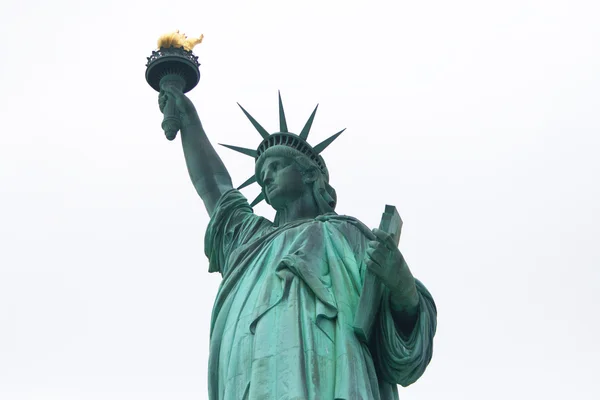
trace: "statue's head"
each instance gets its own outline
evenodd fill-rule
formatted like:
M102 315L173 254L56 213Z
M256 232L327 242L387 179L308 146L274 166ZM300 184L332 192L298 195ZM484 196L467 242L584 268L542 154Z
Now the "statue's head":
M337 133L313 147L306 141L315 116L317 108L316 107L306 123L300 134L296 135L288 131L282 103L279 96L280 131L272 134L266 130L241 106L242 110L260 134L263 140L256 150L228 145L223 146L255 158L255 174L238 187L238 190L254 182L258 182L262 188L261 193L251 204L252 207L264 199L279 212L284 209L286 204L293 201L311 191L318 209L318 213L322 214L334 211L337 199L335 191L329 184L329 174L324 161L320 153L340 135L344 130Z
M311 192L320 215L334 211L337 201L335 190L329 184L327 171L321 158L321 167L304 154L293 148L282 145L276 145L265 150L257 160L255 166L255 174L257 181L261 187L264 198L275 210L281 210L288 204Z

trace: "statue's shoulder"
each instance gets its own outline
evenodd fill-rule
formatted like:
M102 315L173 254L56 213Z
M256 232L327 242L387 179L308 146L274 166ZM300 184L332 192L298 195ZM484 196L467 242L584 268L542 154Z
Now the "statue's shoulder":
M316 217L317 220L329 223L344 234L344 236L357 236L369 240L374 240L374 235L369 227L368 227L358 219L349 215L327 214Z

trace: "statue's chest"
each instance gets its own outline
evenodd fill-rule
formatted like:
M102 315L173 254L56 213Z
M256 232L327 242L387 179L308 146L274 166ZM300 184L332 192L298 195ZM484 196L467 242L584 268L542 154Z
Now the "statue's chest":
M233 250L228 259L227 263L229 267L234 267L247 264L258 264L263 269L273 272L279 263L287 257L298 257L304 259L308 264L322 265L326 257L328 235L324 232L327 228L317 221L311 221L294 226L267 230L256 236L243 245Z

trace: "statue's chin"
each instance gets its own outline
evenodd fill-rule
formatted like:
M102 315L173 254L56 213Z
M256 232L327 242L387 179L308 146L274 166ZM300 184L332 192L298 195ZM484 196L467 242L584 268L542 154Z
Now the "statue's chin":
M281 196L278 190L279 189L274 189L268 196L269 203L276 211L280 211L285 209L287 205L294 201L284 196Z
M285 208L285 204L287 203L280 198L274 197L269 196L269 203L273 209L274 208L277 211L279 211Z
M287 208L291 204L301 199L305 192L292 190L284 190L280 187L275 187L266 193L266 199L271 206L277 211L280 211Z

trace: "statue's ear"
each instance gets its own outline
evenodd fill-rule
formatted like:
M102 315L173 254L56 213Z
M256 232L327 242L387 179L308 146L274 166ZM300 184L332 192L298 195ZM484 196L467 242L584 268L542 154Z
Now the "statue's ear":
M318 173L319 173L316 168L311 168L303 172L303 179L304 183L312 183L316 181L318 177Z

